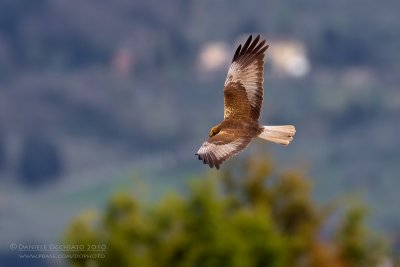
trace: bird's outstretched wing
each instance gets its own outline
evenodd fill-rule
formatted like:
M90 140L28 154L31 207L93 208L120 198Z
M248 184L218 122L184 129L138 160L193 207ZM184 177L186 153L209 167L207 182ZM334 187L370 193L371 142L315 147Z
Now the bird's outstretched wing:
M224 86L224 119L241 119L257 121L260 116L263 97L263 88L264 76L263 72L264 68L264 54L269 45L265 45L265 40L260 41L260 36L258 35L252 42L252 36L250 36L244 45L239 45L235 53L231 64L228 73Z
M223 162L234 156L238 153L245 149L251 141L251 137L247 136L237 136L233 131L227 130L223 130L216 135L210 138L204 142L196 154L200 160L202 160L204 164L208 164L212 169L214 166L218 169Z

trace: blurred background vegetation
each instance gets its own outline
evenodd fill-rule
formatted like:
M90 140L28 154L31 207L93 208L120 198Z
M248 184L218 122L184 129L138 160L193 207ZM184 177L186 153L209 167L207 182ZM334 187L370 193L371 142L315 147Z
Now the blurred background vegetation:
M185 263L212 267L227 256L235 266L250 266L267 259L279 266L326 266L328 257L333 266L374 266L366 263L387 257L393 262L400 254L399 170L400 90L400 67L399 2L394 0L316 1L239 1L217 0L127 1L0 0L0 237L0 265L21 266L21 260L9 249L10 243L40 243L57 242L66 230L72 240L76 240L75 226L88 231L88 237L110 244L109 254L104 264L113 257L120 257L126 263L137 261L152 265L178 263L172 258L185 254ZM223 173L204 174L207 168L193 155L206 137L210 127L222 120L223 94L222 87L234 49L252 33L260 33L271 45L267 52L264 108L261 121L265 124L296 124L298 132L293 143L286 148L265 144L253 145L238 158L252 162L256 146L268 152L281 169L298 169L307 175L305 180L297 171L291 176L272 179L267 170L254 181L252 172L238 161L223 167ZM293 190L301 195L294 214L306 206L305 227L295 219L293 241L285 229L283 216L273 208L285 194L275 192L284 182L297 184ZM211 217L203 220L221 220L221 225L198 236L187 235L190 228L203 223L196 220L196 209L189 208L196 201L210 209ZM142 235L129 240L130 232L118 218L107 219L114 208L130 218L125 221L143 230ZM86 221L69 224L83 211L95 211L97 227ZM216 182L199 182L188 192L186 183L208 175ZM372 229L386 241L386 251L375 238L370 239L366 228ZM353 194L364 204L365 209L349 209ZM261 243L244 230L267 236L270 242ZM48 260L23 261L24 266L44 266ZM333 202L333 215L324 214L321 204ZM123 236L113 241L107 236L116 231ZM203 238L214 240L208 252ZM152 262L155 251L160 251L160 262ZM140 246L145 252L131 253L134 246ZM167 242L177 242L169 251L165 251ZM233 177L232 188L228 186L226 177ZM259 208L259 193L265 203ZM256 165L270 165L267 160ZM228 232L216 231L226 226ZM130 251L131 255L120 256L125 251ZM119 253L120 244L127 244ZM136 207L125 210L124 205ZM183 246L189 250L178 251Z
M145 207L137 200L128 194L119 194L112 198L104 214L86 213L72 223L64 237L65 244L99 244L106 247L106 259L86 258L79 258L72 260L75 266L206 266L210 267L225 266L328 266L387 266L388 255L382 239L378 238L365 227L364 210L358 206L341 208L334 202L323 205L315 204L311 197L309 181L297 171L287 171L281 174L265 155L258 155L247 158L243 163L236 162L235 171L226 171L219 175L213 175L195 180L185 196L173 194L163 198L157 204ZM328 225L333 218L336 221L334 227Z

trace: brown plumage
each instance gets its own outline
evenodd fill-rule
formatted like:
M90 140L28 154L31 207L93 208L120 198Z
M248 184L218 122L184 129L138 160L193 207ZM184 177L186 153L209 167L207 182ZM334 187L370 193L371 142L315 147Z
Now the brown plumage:
M233 57L224 86L224 120L210 130L209 138L200 148L196 154L200 160L211 167L215 167L218 169L223 162L245 149L253 138L258 137L266 140L285 145L289 144L295 132L295 128L291 125L279 126L260 126L259 121L263 99L264 65L264 54L268 47L265 40L260 41L260 34L252 42L252 36L250 36L244 45L239 45Z

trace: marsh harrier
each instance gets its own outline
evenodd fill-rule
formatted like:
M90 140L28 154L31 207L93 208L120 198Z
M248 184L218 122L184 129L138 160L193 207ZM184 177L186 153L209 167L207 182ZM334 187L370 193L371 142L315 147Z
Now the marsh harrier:
M287 145L291 142L296 131L294 125L270 126L261 126L259 122L263 98L264 66L264 54L268 47L265 40L260 40L260 34L252 42L252 35L247 40L243 46L239 45L233 57L224 86L224 120L219 124L211 128L208 140L204 142L196 154L203 163L218 169L223 162L234 156L246 148L253 138L260 137L259 138L283 145Z

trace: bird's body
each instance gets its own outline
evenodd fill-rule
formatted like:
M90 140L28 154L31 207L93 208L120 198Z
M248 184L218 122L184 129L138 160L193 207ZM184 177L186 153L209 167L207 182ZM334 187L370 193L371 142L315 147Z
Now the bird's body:
M201 146L197 153L200 160L212 167L219 169L221 163L226 160L234 156L246 148L253 138L257 137L277 143L285 145L289 144L295 132L295 128L291 125L279 126L261 126L259 122L263 98L264 66L264 54L269 45L265 45L265 40L259 42L261 36L257 36L252 43L252 37L251 35L243 46L240 45L236 51L229 69L227 78L224 85L224 120L219 124L211 128L209 135L209 139Z

